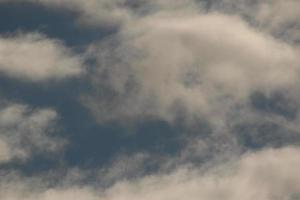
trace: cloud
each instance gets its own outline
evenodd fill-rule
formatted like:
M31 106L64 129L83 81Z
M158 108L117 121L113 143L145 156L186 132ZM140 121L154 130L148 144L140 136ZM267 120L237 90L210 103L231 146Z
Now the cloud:
M266 200L286 199L287 200L299 198L300 192L299 183L300 178L297 173L300 166L299 149L295 147L289 147L281 149L267 149L262 151L244 154L240 159L206 170L196 169L198 168L180 167L171 173L152 175L133 180L123 180L108 188L99 188L92 185L86 184L80 186L72 185L63 185L55 187L48 187L36 180L35 181L19 178L1 179L0 195L3 200L12 199L17 200L21 199L30 200L36 199L47 200L65 199L67 200L72 198L90 200L125 200L129 199L133 200L138 199L154 200L169 199L196 199L213 200L221 198L227 200L251 199L256 198Z
M91 44L90 55L97 60L97 71L90 76L94 87L93 91L82 96L82 101L94 115L100 124L113 120L126 124L140 120L158 119L169 122L171 126L177 127L184 123L184 129L181 134L185 142L180 157L175 158L171 163L202 162L217 158L221 153L226 159L248 149L260 149L266 147L280 148L292 144L300 144L298 104L299 93L297 89L300 69L299 48L273 36L267 32L251 25L240 16L218 12L179 12L175 10L165 10L131 20L123 25L118 34L98 43ZM185 133L191 130L195 132L192 136ZM261 95L266 100L259 100L257 93ZM211 130L207 131L202 129L203 124Z
M49 0L43 0L35 1L30 0L30 1L39 3L43 5L55 8L65 8L74 11L78 12L82 15L79 20L86 25L91 25L114 26L119 25L122 21L128 18L127 8L121 8L125 1L123 0L113 0L109 1L105 0L91 0L87 1L79 0L53 0L55 1Z
M10 1L4 0L0 0L0 3L14 2L18 2L18 3L22 2L33 3L48 7L54 9L63 9L79 14L79 21L78 21L81 25L96 26L104 26L113 27L119 25L130 16L126 7L126 0L90 0L86 1L82 0L16 0Z
M38 33L26 33L5 37L0 37L0 73L13 78L35 82L51 80L57 80L80 75L83 71L83 62L81 58L72 53L72 51L66 47L59 41L54 39L50 39Z
M241 199L250 199L257 198L265 200L286 199L291 199L296 198L299 193L299 177L297 177L297 166L299 166L299 151L296 147L277 150L267 150L243 156L238 162L233 163L229 166L209 172L203 174L202 172L182 169L168 175L152 176L139 180L134 183L127 182L119 183L113 187L106 191L106 196L103 198L115 200L120 199L139 199L141 198L150 200L167 199L199 199L212 200L221 198L230 200Z
M157 10L165 9L176 10L180 10L184 8L190 9L196 6L194 0L177 0L173 1L167 0L151 0L153 1L145 0L81 0L0 0L0 3L15 2L19 3L21 2L38 4L52 9L64 9L75 13L79 15L78 21L80 25L89 26L117 27L122 26L122 24L126 22L131 20L131 18L137 17L146 13L153 12L157 12Z
M50 8L59 9L65 9L79 14L79 22L81 25L117 27L122 25L127 22L139 17L163 11L186 13L209 12L213 11L225 14L238 15L258 28L262 31L266 32L291 43L299 43L300 35L299 23L297 19L299 18L299 1L295 0L264 0L260 1L236 0L220 0L216 1L206 0L172 0L174 1L166 0L130 0L132 1L124 0L51 0L0 0L0 3L15 2L26 2L39 4Z
M128 1L118 1L40 0L35 2L53 8L62 8L81 13L82 23L119 25L118 32L105 40L96 42L90 45L87 55L96 60L95 71L89 75L93 86L92 93L82 94L82 101L93 113L101 124L113 119L122 122L153 119L165 120L174 126L184 124L181 149L178 154L155 161L158 169L155 173L147 174L147 164L154 156L146 152L122 156L96 173L96 177L88 169L87 178L81 170L58 178L64 181L58 181L50 175L46 178L40 175L29 178L9 171L0 171L2 177L0 181L0 199L25 200L39 199L44 200L68 199L101 200L133 200L137 199L154 200L166 199L243 200L253 199L272 200L282 199L287 200L300 199L300 181L299 172L300 162L300 148L291 146L299 144L299 95L298 91L300 62L297 42L297 27L288 28L288 36L291 32L294 37L286 41L284 36L278 35L286 24L293 23L297 17L296 1L262 1L251 4L246 1L224 0L211 4L211 10L198 9L196 1L177 1L171 5L172 1L157 0L152 3L148 1L142 1L143 12L137 14L133 8L129 8ZM51 79L60 79L82 73L82 60L76 56L60 42L37 34L26 34L21 36L3 37L0 41L0 50L4 52L0 62L0 71L9 76L36 82ZM51 135L58 114L52 109L33 109L25 105L9 104L0 109L0 162L5 163L14 160L25 160L33 156L37 152L56 152L64 143ZM285 7L293 10L292 14L282 11ZM206 131L198 127L203 125L209 127ZM199 134L186 135L191 130ZM76 178L85 180L77 182Z
M247 21L258 28L262 31L272 34L274 36L292 44L299 44L300 35L299 16L299 8L300 2L296 0L263 0L259 1L237 0L221 0L219 1L201 0L199 1L206 4L210 11L214 11L241 16Z
M98 73L93 75L96 94L85 97L84 101L99 118L105 119L116 118L124 116L130 117L139 116L157 116L170 121L179 113L181 108L190 116L194 115L211 117L227 115L229 110L239 104L247 104L248 98L253 92L260 91L269 93L279 90L289 90L297 84L299 71L299 49L277 40L267 34L258 31L238 17L215 13L205 14L178 14L164 12L134 20L129 23L122 29L117 37L91 47L93 53L98 60Z
M0 163L3 163L15 160L24 161L30 158L34 154L41 152L44 153L55 152L61 149L66 141L53 135L52 134L56 127L56 121L58 117L56 112L51 109L33 109L28 106L20 104L9 104L1 107L0 112Z
M299 44L300 36L300 25L299 20L300 14L300 2L296 0L289 0L285 1L281 0L276 0L271 2L269 1L262 2L259 10L256 16L256 20L259 22L261 27L265 27L268 31L272 33L278 37L280 37L287 41L291 43L295 43Z

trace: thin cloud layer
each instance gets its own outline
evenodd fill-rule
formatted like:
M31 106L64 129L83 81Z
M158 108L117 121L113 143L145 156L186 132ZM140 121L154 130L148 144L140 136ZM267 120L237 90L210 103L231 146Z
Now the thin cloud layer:
M57 80L80 75L83 71L83 64L81 58L73 54L71 50L66 47L58 40L46 38L46 37L37 33L29 33L25 34L19 34L14 36L0 37L0 73L13 78L35 82L51 80Z

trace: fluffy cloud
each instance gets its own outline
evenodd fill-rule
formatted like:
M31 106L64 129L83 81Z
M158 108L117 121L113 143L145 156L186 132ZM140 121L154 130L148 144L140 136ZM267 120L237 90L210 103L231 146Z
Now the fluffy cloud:
M54 152L60 150L64 143L64 140L58 138L53 135L51 137L51 132L53 132L55 128L55 122L57 119L57 114L54 110L50 109L33 109L25 105L17 104L8 104L10 105L3 106L0 110L0 163L7 162L14 160L19 160L23 161L31 157L32 154L40 152Z
M204 0L200 0L200 2L204 3L209 10L230 14L242 16L244 19L260 29L262 31L269 33L278 38L282 39L291 43L299 43L300 35L299 20L299 8L300 2L296 0L263 0L259 1L251 0L220 0L216 1Z
M83 72L83 68L82 59L74 54L58 40L46 38L45 36L35 33L30 33L26 34L20 34L13 36L3 37L5 36L0 37L0 73L4 74L10 77L37 82L53 79L62 79L67 77L76 76Z
M155 115L171 121L180 110L180 106L189 114L213 116L224 116L229 109L238 104L245 104L253 92L258 91L270 93L274 91L290 89L297 85L299 73L299 50L256 30L237 17L214 13L210 14L180 15L172 13L160 13L154 15L135 20L127 24L116 38L92 47L92 51L98 59L99 70L93 79L98 96L87 97L85 100L90 107L105 119L123 116Z
M0 190L0 197L5 200L10 199L16 200L23 199L28 200L39 199L43 200L70 199L100 200L104 199L108 200L147 199L145 200L178 199L193 199L215 200L221 198L227 200L252 199L273 200L280 199L289 200L299 198L300 184L300 178L297 173L300 166L299 149L294 147L290 147L282 149L269 149L258 152L245 154L239 159L208 170L203 170L195 168L181 167L179 169L167 174L161 174L148 176L134 180L129 181L121 181L108 188L99 188L92 185L75 186L67 185L56 187L41 187L40 181L30 181L22 179L2 179Z
M12 3L10 2L19 3L32 3L44 6L53 9L62 9L78 14L78 21L80 25L87 26L117 27L121 26L125 23L131 20L136 17L142 16L148 13L156 12L163 9L173 11L173 10L180 11L185 10L189 12L191 11L191 9L196 11L200 6L193 0L151 0L153 1L145 0L78 0L0 0L0 3Z

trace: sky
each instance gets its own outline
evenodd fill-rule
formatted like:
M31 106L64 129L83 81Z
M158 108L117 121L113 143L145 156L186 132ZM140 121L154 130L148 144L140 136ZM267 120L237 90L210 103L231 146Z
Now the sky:
M219 200L300 200L300 89L300 1L296 0L74 0L0 0L0 200L7 200Z

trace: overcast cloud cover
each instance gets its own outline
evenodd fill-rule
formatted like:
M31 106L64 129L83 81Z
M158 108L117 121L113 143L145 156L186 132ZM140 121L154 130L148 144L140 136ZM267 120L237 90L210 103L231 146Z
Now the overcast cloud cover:
M33 20L15 25L5 18L0 34L0 81L1 85L0 98L0 200L56 200L60 199L97 200L175 200L179 199L228 200L300 200L300 130L299 102L300 68L300 1L296 0L73 0L0 0L0 11L5 8L15 13L16 18L27 12L36 18L44 19L39 10L43 9L48 17L61 20L39 21ZM79 43L70 44L66 41L70 36L67 27L72 27ZM92 39L82 44L82 30L90 34ZM61 29L50 30L58 23ZM13 25L14 30L5 30Z

